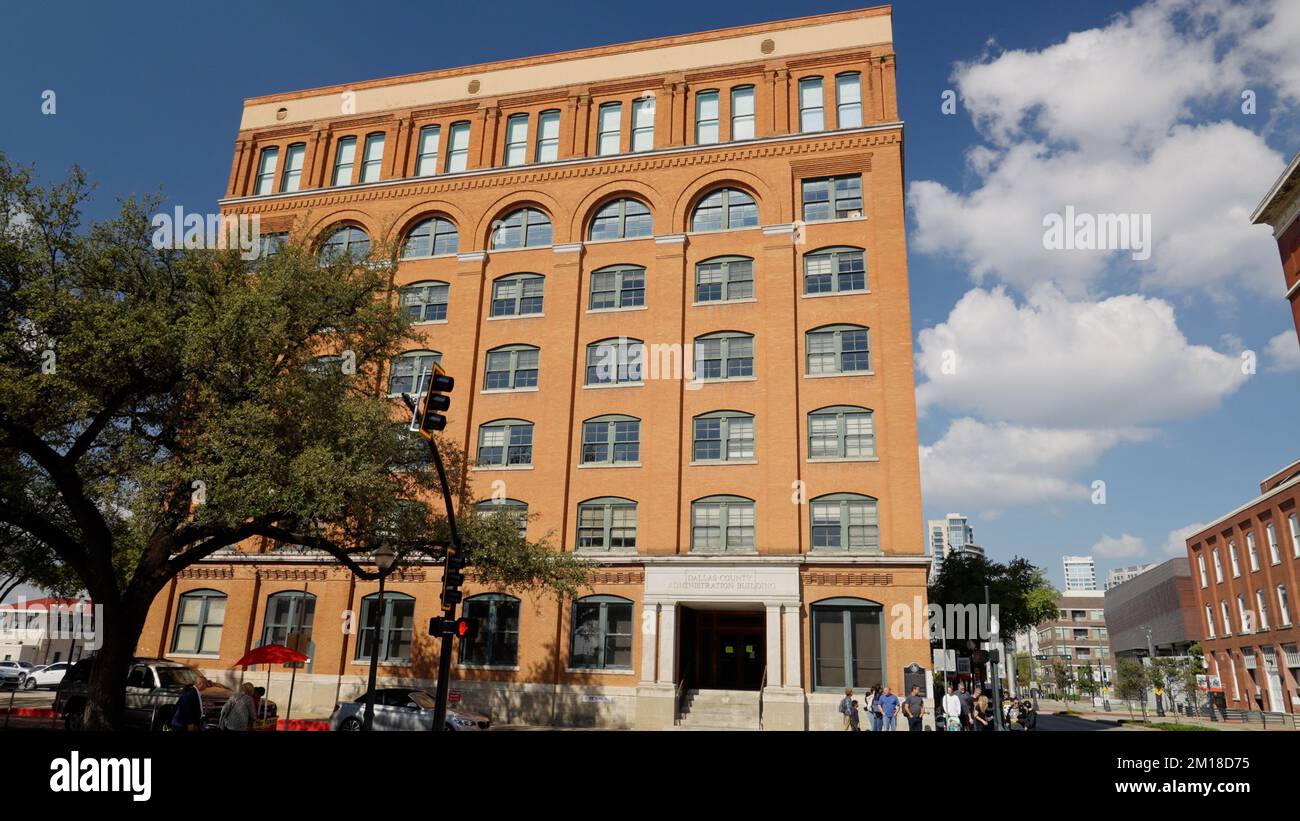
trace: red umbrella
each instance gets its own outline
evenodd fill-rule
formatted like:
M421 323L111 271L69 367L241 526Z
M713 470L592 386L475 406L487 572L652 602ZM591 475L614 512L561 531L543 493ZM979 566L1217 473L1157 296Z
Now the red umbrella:
M245 667L264 664L278 664L299 663L308 661L308 656L280 644L271 644L255 648L245 655L234 666Z

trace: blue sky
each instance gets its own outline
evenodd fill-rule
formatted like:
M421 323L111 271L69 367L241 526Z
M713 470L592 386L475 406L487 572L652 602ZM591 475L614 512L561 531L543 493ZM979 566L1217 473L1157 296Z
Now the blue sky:
M1293 46L1300 34L1296 4L1218 0L1065 3L900 1L893 4L900 107L905 120L913 323L917 344L927 517L958 509L972 517L978 539L996 558L1027 555L1061 581L1060 555L1099 551L1099 570L1140 561L1162 561L1170 531L1213 519L1253 496L1262 477L1299 457L1294 434L1300 398L1300 357L1285 302L1280 268L1269 230L1245 225L1250 211L1300 143L1300 65ZM852 8L861 4L835 2L703 4L673 0L640 7L602 2L457 4L233 1L200 16L171 3L135 3L129 15L102 3L6 4L0 12L0 149L50 178L79 163L100 186L90 217L105 216L117 196L157 189L192 210L210 210L225 188L242 99L250 96L493 60ZM1150 213L1155 241L1150 260L1135 261L1125 252L1044 252L1040 217L1068 205L1095 213ZM951 379L936 369L941 353L952 350L959 370ZM1240 374L1240 350L1257 352L1257 373ZM41 114L41 93L57 93L57 114ZM1106 504L1091 503L1091 484L1106 482ZM955 114L940 110L947 89L958 94ZM1241 111L1244 89L1254 92L1255 113Z

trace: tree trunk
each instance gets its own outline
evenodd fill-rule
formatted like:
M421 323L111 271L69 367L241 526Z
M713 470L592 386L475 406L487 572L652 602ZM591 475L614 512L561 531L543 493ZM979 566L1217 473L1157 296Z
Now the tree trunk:
M124 728L126 679L144 623L140 608L120 604L106 605L97 627L101 641L89 683L88 696L84 714L84 728L88 730L115 730ZM143 612L147 613L147 602Z

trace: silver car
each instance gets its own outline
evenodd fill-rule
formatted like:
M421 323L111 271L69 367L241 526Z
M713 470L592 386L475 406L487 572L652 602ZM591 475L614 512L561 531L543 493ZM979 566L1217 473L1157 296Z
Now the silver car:
M32 663L20 661L6 660L0 662L0 685L16 687L21 686L26 679L29 672L33 667Z
M407 688L381 688L375 690L373 729L377 731L431 731L434 725L435 697L426 691ZM355 700L336 704L329 721L330 731L359 731L363 729L366 699L365 693ZM459 707L453 708L449 706L446 715L446 729L450 731L470 731L489 730L490 718Z

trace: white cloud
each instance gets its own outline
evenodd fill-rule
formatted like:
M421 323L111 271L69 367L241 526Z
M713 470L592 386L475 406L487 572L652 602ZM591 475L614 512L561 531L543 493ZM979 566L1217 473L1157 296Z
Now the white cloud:
M1265 356L1267 363L1266 370L1273 372L1287 372L1300 371L1300 340L1294 330L1286 330L1271 338L1268 342L1265 349Z
M1037 428L1000 423L990 424L970 418L955 419L936 443L920 448L923 494L926 504L949 509L987 509L983 516L996 515L997 509L1030 505L1088 501L1092 495L1091 477L1077 478L1104 453L1122 442L1149 439L1150 432L1142 430L1102 430Z
M1039 287L1020 305L1003 290L974 289L962 297L945 322L919 332L916 366L923 379L916 394L922 411L938 407L951 412L1026 424L1112 429L1178 418L1212 409L1247 380L1239 358L1188 342L1178 328L1172 307L1164 301L1135 295L1113 297L1100 302L1071 301L1053 287Z
M1192 535L1199 532L1205 528L1205 523L1193 523L1169 532L1163 547L1164 553L1171 557L1186 556L1187 552L1186 545L1186 539Z
M1038 51L1008 51L976 63L959 64L954 75L964 105L989 145L979 145L968 153L968 167L978 182L970 191L958 191L929 180L912 184L908 198L917 222L912 239L918 251L953 256L967 265L976 281L995 279L1025 289L1050 278L1073 296L1094 292L1109 273L1137 272L1141 285L1175 291L1202 290L1227 299L1244 290L1269 294L1276 288L1276 251L1267 229L1249 224L1249 213L1286 163L1259 135L1228 120L1240 107L1240 91L1249 85L1300 95L1300 80L1279 70L1295 58L1295 9L1279 4L1272 20L1267 6L1248 8L1215 0L1155 0L1101 28L1071 34L1066 40ZM1129 251L1046 250L1043 246L1044 216L1063 213L1067 206L1088 214L1150 214L1154 241L1150 260L1135 263ZM1207 112L1215 122L1197 120Z
M1112 537L1106 534L1093 546L1091 552L1099 557L1113 559L1138 557L1144 555L1146 551L1145 541L1138 537L1125 533L1118 537Z

